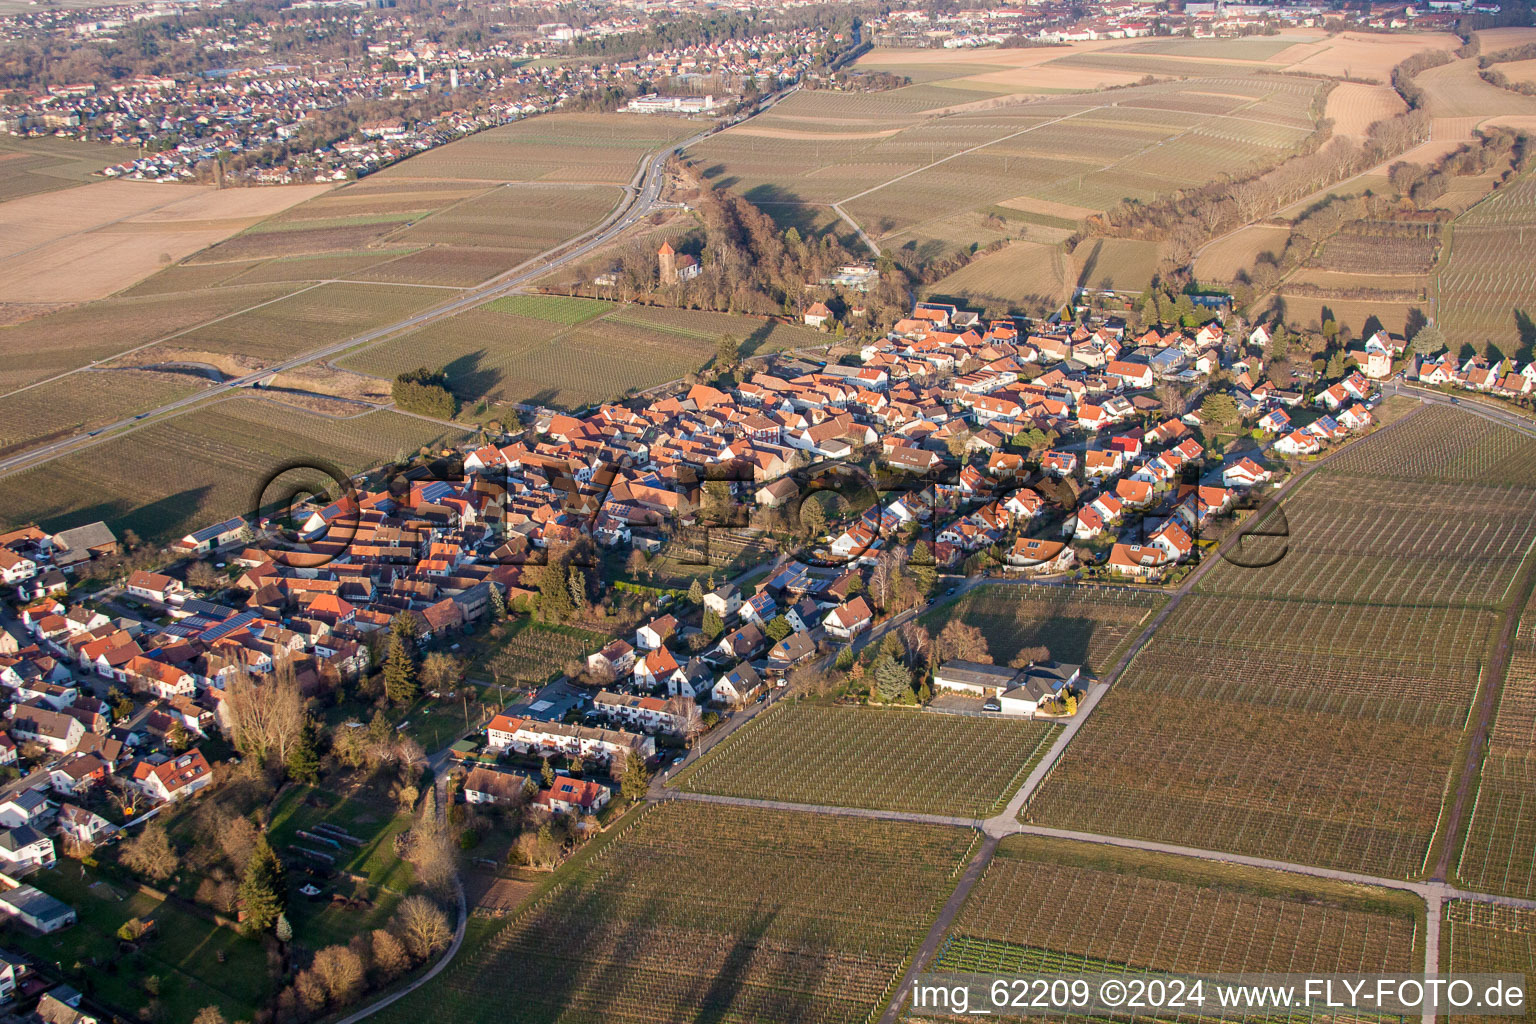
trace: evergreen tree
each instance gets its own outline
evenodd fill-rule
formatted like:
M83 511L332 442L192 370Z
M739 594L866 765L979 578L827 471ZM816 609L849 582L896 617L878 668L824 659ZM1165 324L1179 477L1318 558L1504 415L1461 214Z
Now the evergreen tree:
M775 643L786 638L793 630L787 619L782 616L776 616L766 624L764 631Z
M720 616L713 609L707 609L703 614L702 629L704 634L712 640L720 636L724 630L724 623Z
M904 666L887 650L882 650L873 663L872 669L878 694L881 700L888 703L894 703L910 698L912 691L912 679L910 671Z
M544 759L541 764L541 776L546 789L553 786L555 781L555 775L549 759Z
M259 835L238 892L241 905L245 913L244 928L252 934L264 931L275 924L285 907L285 886L283 870L265 835Z
M585 573L575 564L570 566L567 578L567 585L572 603L573 610L579 610L587 605L587 579Z
M626 760L621 781L621 794L625 800L631 803L644 799L649 783L649 779L645 769L644 761L636 754L631 752Z
M489 588L488 604L492 613L492 618L498 620L506 618L508 614L508 608L503 594L498 586L491 584Z
M389 638L388 651L383 670L385 694L390 701L397 704L408 704L416 698L418 690L415 665L405 642L397 632Z
M285 943L291 941L293 936L292 927L285 913L280 913L275 926L275 935L278 940Z
M690 585L688 593L688 597L691 603L698 605L702 604L704 594L703 589L699 580L695 578Z
M306 719L297 739L290 749L286 762L286 767L289 777L300 782L313 783L318 780L321 763L317 747L317 732L315 724L312 719Z

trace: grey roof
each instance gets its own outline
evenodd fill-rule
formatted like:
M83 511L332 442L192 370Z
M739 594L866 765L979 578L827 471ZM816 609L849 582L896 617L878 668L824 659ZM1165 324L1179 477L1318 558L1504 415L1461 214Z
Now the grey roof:
M937 674L949 680L979 686L1006 687L1011 685L1017 673L1014 669L1007 667L961 660L953 660L942 663Z
M34 844L46 840L45 836L30 825L25 824L0 832L0 847L14 853Z
M22 885L12 890L0 893L0 906L8 907L18 913L24 913L37 920L47 922L59 920L74 912L71 907L55 898L29 885Z
M59 532L53 536L55 543L70 550L82 550L116 543L116 536L102 520Z

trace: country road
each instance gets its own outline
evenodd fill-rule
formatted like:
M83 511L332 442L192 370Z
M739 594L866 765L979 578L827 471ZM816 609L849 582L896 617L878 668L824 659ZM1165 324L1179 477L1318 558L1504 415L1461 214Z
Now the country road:
M159 417L225 397L268 376L335 355L435 321L511 293L553 269L579 259L609 242L659 207L663 187L668 158L712 134L721 126L715 125L708 130L669 145L642 160L620 204L598 225L443 303L394 323L312 350L131 417L0 460L0 477L40 465L59 457L122 436L155 421ZM766 98L751 116L757 115L798 90L796 85Z

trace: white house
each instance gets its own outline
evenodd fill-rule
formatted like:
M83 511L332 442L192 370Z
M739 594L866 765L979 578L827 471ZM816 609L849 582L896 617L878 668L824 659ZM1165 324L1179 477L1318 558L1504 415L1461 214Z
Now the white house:
M0 870L13 876L29 873L40 868L52 866L55 861L53 840L28 824L0 832Z
M737 706L745 704L757 695L763 689L763 680L755 668L748 663L742 663L721 677L716 683L712 692L712 698L718 705Z
M194 750L158 765L141 762L134 767L132 779L145 793L158 800L168 802L186 798L213 783L211 767L201 752Z
M869 628L873 618L873 612L863 597L859 596L833 609L823 621L823 627L828 635L847 640L853 638Z

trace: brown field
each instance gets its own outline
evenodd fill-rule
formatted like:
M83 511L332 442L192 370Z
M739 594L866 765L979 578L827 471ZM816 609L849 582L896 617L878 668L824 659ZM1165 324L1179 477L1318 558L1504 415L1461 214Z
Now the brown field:
M271 215L330 189L328 185L216 190L204 187L125 181L106 181L12 200L0 206L0 301L25 302L79 301L100 298L138 283L161 267L241 231Z
M390 244L442 244L521 250L526 258L593 225L614 208L622 195L619 189L605 185L536 184L515 183L506 185L439 211L390 236Z
M1469 118L1475 123L1496 114L1512 114L1523 115L1536 113L1536 97L1524 96L1490 84L1479 78L1476 58L1467 58L1421 72L1414 80L1425 92L1427 109L1433 118Z
M1041 969L1066 973L1107 968L1188 973L1264 971L1407 971L1422 963L1421 904L1410 895L1253 869L1021 835L1004 839L950 931L935 969L1009 974Z
M140 298L117 297L77 306L0 329L0 349L12 354L0 372L0 393L96 361L102 361L204 323L277 298L292 291L292 286L269 285L211 290L191 297L184 295L148 296Z
M0 398L0 455L48 440L87 431L188 395L209 385L210 381L197 375L133 369L91 370L46 383Z
M1027 196L1020 196L1000 202L996 205L1026 213L1039 214L1044 216L1073 221L1081 220L1099 211L1089 208Z
M1283 294L1275 301L1284 305L1287 321L1306 329L1320 329L1323 320L1331 318L1342 326L1347 325L1358 335L1365 321L1374 315L1389 332L1402 334L1410 309L1423 306L1423 302L1391 301L1367 299L1350 299ZM1331 311L1329 316L1324 315L1324 310Z
M1536 84L1536 58L1525 60L1502 63L1495 66L1496 70L1502 72L1510 81L1519 83Z
M1012 311L1034 306L1047 311L1058 307L1067 299L1066 267L1060 247L1031 242L1017 242L1004 249L976 259L965 267L925 288L924 295L947 296L962 300L968 305L986 305L1000 303Z
M1372 124L1403 112L1406 106L1399 95L1388 85L1365 85L1351 82L1339 83L1330 93L1324 115L1333 121L1335 134L1363 138Z
M358 223L327 223L318 226L276 230L246 231L194 254L187 262L194 264L292 257L336 253L349 253L368 248L402 225L402 221L361 219Z
M1074 284L1078 287L1138 292L1146 288L1156 268L1158 252L1156 242L1114 238L1096 238L1083 241L1072 254L1069 269L1075 276Z
M296 459L321 457L350 473L374 467L459 434L414 417L383 410L341 420L244 396L215 402L189 413L153 421L137 430L4 478L0 491L0 521L12 526L35 521L57 529L105 518L120 533L128 527L149 541L164 541L218 519L251 512L256 489L271 472Z
M375 263L367 269L351 276L359 280L412 284L466 287L481 283L526 261L530 255L529 249L517 249L440 247L434 246Z
M574 114L556 113L529 118L480 133L402 161L376 175L379 180L427 179L469 181L539 181L626 184L632 179L643 154L700 131L703 124L683 120L632 114Z
M1329 76L1374 80L1382 84L1389 84L1391 69L1399 63L1416 52L1438 49L1453 51L1461 46L1461 39L1449 33L1413 33L1367 34L1346 32L1307 46L1308 52L1299 56L1283 54L1276 57L1290 57L1292 69Z
M1536 972L1536 911L1469 901L1447 901L1444 906L1441 947L1441 970L1443 974L1500 973L1524 974L1527 979L1527 991ZM1527 997L1527 1010L1523 1016L1478 1016L1454 1014L1447 1017L1449 1024L1518 1024L1536 1019L1536 1013Z
M1427 286L1429 279L1428 274L1357 273L1309 267L1297 270L1286 279L1288 283L1304 284L1326 289L1343 290L1358 288L1397 292L1406 290L1420 291Z
M1536 27L1507 27L1506 28L1486 29L1479 30L1475 33L1481 45L1481 53L1486 55L1536 41Z
M1282 226L1255 223L1212 243L1200 252L1194 266L1196 279L1213 282L1224 282L1234 280L1238 272L1251 268L1260 254L1267 252L1278 254L1282 250L1289 235L1289 229Z
M52 137L28 138L0 135L0 202L38 193L67 188L94 180L96 172L129 156L133 151L128 149Z
M347 338L393 322L443 300L447 293L435 289L368 284L334 283L310 288L278 301L202 327L179 338L178 344L214 351L225 351L255 358L276 360Z

